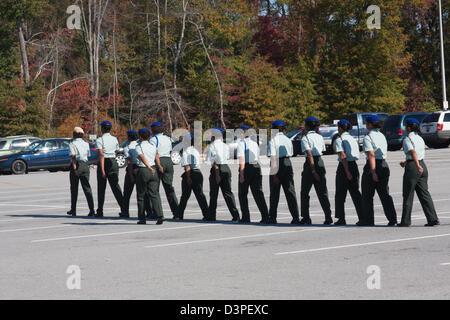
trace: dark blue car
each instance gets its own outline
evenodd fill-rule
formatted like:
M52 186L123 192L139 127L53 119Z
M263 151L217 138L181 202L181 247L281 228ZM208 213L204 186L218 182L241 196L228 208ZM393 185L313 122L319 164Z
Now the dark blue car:
M61 170L70 170L71 158L69 152L69 145L72 139L68 138L53 138L37 141L31 144L22 151L18 153L6 156L0 157L0 172L11 172L15 174L22 174L31 171L43 169L51 172L55 172ZM89 158L89 164L97 163L98 157L98 153L93 145L90 143L91 154Z

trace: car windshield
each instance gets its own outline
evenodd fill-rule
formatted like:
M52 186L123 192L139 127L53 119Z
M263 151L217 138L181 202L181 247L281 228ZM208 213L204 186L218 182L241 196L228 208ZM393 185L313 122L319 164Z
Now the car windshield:
M25 151L29 151L33 150L37 147L43 143L39 141L37 141L32 143L23 150Z
M299 130L294 130L296 131L292 131L286 134L286 137L291 138L299 132Z
M400 126L400 122L402 118L402 115L392 115L387 118L384 124L384 126L385 128L398 127Z
M425 117L425 119L421 122L423 123L427 123L438 122L440 117L440 113L432 113Z

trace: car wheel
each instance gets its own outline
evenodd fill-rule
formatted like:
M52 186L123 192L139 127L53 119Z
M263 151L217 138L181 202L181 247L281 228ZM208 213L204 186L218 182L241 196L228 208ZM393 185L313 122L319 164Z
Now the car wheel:
M123 154L120 154L116 156L116 160L119 167L120 168L121 168L125 167L126 163L126 160Z
M26 173L27 167L26 163L22 160L16 160L12 163L11 167L11 171L15 174L22 174Z
M178 165L181 161L181 154L177 151L172 151L171 155L171 159L174 165Z
M58 172L58 169L49 169L48 171L52 173Z

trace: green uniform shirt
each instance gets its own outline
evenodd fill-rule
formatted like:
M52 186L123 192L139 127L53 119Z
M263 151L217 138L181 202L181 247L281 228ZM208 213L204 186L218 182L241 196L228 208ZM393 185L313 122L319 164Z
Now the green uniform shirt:
M367 153L370 151L374 151L375 155L375 159L379 160L386 159L387 155L387 142L385 136L378 130L380 129L373 129L365 136L363 140L363 144L364 152L366 152L366 158L368 159L368 155Z
M77 138L72 141L69 146L70 154L71 156L75 155L76 156L76 160L81 161L87 162L90 155L90 148L88 143L84 141L80 138Z
M335 146L334 144L335 149L338 154L338 161L340 162L342 161L340 155L339 157L339 152L344 152L346 156L346 160L349 161L357 161L359 158L360 153L359 150L359 146L355 139L347 132L343 132L335 141Z
M200 167L200 155L197 149L193 146L190 146L184 150L183 149L183 153L181 161L181 166L184 167L188 165L193 169L199 169Z
M294 156L293 155L293 146L292 142L289 138L285 136L283 132L278 132L270 141L269 145L268 156L275 156L279 158L290 157Z
M238 142L237 153L237 158L245 157L245 163L249 163L253 164L258 163L260 154L260 150L259 146L256 142L249 138L244 138L246 139L243 139Z
M414 160L409 152L414 149L417 155L418 159L419 160L423 160L425 157L425 144L423 138L415 132L411 132L408 136L403 139L403 148L406 156L406 160Z
M137 166L140 167L146 167L146 166L142 160L140 159L140 155L143 154L148 162L149 162L150 166L154 166L155 164L155 159L157 151L156 146L155 146L151 144L147 141L141 141L136 147L138 157L137 158Z
M116 154L116 151L118 151L120 147L117 138L113 136L109 133L104 133L103 135L96 140L97 148L98 149L102 149L104 154L104 158L115 158Z
M138 155L137 153L136 146L138 145L138 141L127 141L124 146L124 154L125 158L130 158L130 160L133 165L137 163L137 159Z
M166 135L165 135L161 133L154 136L150 139L150 144L154 145L157 149L158 153L160 157L170 157L170 156L172 149L172 139Z
M302 151L304 152L305 156L306 158L307 156L306 150L311 150L313 156L321 156L326 149L323 137L319 134L314 131L309 131L307 134L302 137L301 142Z

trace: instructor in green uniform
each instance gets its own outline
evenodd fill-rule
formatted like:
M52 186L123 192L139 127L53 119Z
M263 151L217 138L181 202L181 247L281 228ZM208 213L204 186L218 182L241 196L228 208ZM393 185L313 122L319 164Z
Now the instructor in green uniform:
M282 186L287 200L289 210L291 214L292 218L291 224L299 224L299 212L294 183L294 175L291 161L290 159L293 155L293 145L291 140L284 134L286 123L281 120L272 121L272 130L279 130L276 134L272 134L272 138L269 144L268 156L270 157L271 167L271 174L269 179L270 187L270 198L269 223L273 224L277 224L277 211L281 188Z
M407 135L403 141L403 147L406 157L406 161L399 163L405 170L403 178L403 209L401 223L397 225L400 227L409 227L411 224L411 213L413 205L414 196L414 192L416 192L427 220L426 226L431 226L440 225L433 202L432 198L428 190L428 169L424 162L425 152L425 142L419 134L420 130L420 122L414 118L408 118L405 122Z
M155 161L157 154L156 146L149 144L150 130L144 128L139 130L139 136L140 142L136 148L138 157L137 158L137 168L138 166L136 184L137 194L138 216L138 224L146 224L146 218L144 210L144 198L146 194L149 197L152 204L152 208L157 216L157 220L156 224L161 225L164 220L163 213L159 191L159 178Z
M116 153L119 149L119 144L117 138L111 135L110 132L113 125L108 121L102 121L101 126L102 136L98 138L96 142L99 155L99 162L97 168L98 201L98 208L95 217L103 217L103 209L105 198L105 192L107 181L108 181L117 202L121 210L118 216L122 216L123 196L119 181L119 168L116 159Z
M369 133L363 138L363 147L366 154L367 160L362 177L362 183L363 219L356 224L362 226L374 226L374 213L373 198L376 190L380 198L386 218L389 221L388 226L395 226L397 223L397 216L392 197L390 196L388 184L389 182L390 170L386 161L387 153L387 142L385 137L380 131L382 124L381 119L376 115L368 115L366 118L366 126Z
M359 220L362 220L362 198L359 187L360 175L357 162L360 152L358 142L348 133L352 128L351 123L346 119L338 121L338 136L335 141L334 148L338 155L338 162L339 162L336 174L335 208L335 215L338 220L334 225L346 225L345 212L345 201L347 196L347 192L350 192Z
M250 215L248 203L248 192L250 188L255 201L261 214L262 220L259 222L265 224L269 223L269 214L262 187L262 177L260 163L259 165L260 149L258 143L251 138L253 137L249 135L250 126L243 125L239 128L243 133L243 137L239 140L237 148L237 157L239 160L239 185L238 189L239 199L242 215L241 223L250 223Z
M325 152L325 144L323 138L317 131L320 125L319 120L313 117L309 117L305 119L305 130L306 134L302 137L301 141L302 151L304 152L306 161L305 161L302 174L301 185L301 213L302 219L299 224L309 225L312 223L310 218L309 207L310 198L309 194L313 184L320 203L325 215L324 225L329 225L333 223L326 181L326 170L322 159L321 157L324 150Z
M70 170L70 179L71 201L71 210L66 214L76 216L76 208L78 193L78 186L80 181L88 203L89 208L89 212L88 216L94 216L94 204L91 187L89 182L90 172L88 161L90 154L89 144L83 140L84 132L81 128L75 127L73 131L73 136L74 140L70 143L69 149L72 160L72 164Z
M194 146L194 136L190 134L183 136L183 152L181 162L181 166L184 167L184 172L182 175L182 194L179 205L179 211L176 219L183 220L184 218L184 212L188 201L192 192L193 191L202 212L204 221L208 220L209 214L209 210L207 201L203 191L203 176L200 167L200 154Z
M150 140L150 144L156 147L158 155L156 159L156 164L158 168L160 181L161 181L166 194L167 199L174 218L177 216L178 210L178 202L173 185L173 178L174 172L173 163L171 159L172 143L172 139L163 133L163 124L160 122L155 122L151 124L151 129L153 136Z
M138 157L136 148L139 142L138 137L138 133L134 130L128 130L127 133L127 140L123 146L125 159L126 157L127 165L125 179L124 184L123 207L122 217L127 218L129 217L129 204L132 193L136 182L137 164L137 157ZM151 213L150 202L149 198L145 197L144 201L145 211L149 214Z

